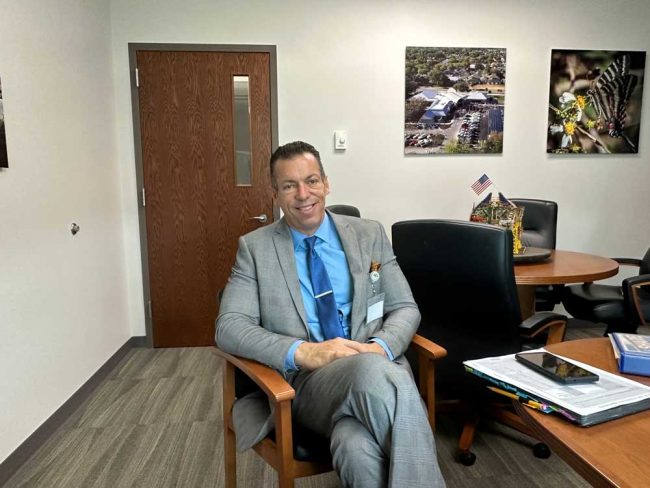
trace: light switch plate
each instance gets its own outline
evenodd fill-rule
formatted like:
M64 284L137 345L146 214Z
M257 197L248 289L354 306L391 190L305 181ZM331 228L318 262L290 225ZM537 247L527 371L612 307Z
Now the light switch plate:
M347 149L347 132L343 130L335 130L334 135L335 150L343 150Z

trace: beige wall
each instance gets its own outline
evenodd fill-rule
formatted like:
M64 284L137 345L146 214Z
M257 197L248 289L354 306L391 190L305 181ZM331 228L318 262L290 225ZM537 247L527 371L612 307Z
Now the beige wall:
M115 123L108 1L0 1L0 63L10 168L0 173L0 463L83 384L131 335L127 312L120 190L115 145ZM73 238L69 230L71 222L77 222L82 230Z
M333 188L329 203L351 203L359 206L364 216L380 220L388 229L394 221L413 218L467 218L475 197L469 185L485 172L507 196L552 199L559 203L558 246L562 248L612 255L641 255L650 242L649 203L650 101L643 105L639 155L566 157L550 156L545 153L550 53L552 48L649 50L650 46L650 3L644 0L620 1L609 0L528 2L519 0L450 2L446 1L285 1L281 2L196 0L188 2L138 0L112 0L112 12L119 153L125 212L124 219L133 334L142 334L144 329L130 98L129 94L127 42L275 44L278 50L279 142L304 139L320 147ZM403 134L404 51L406 46L483 46L507 48L507 90L503 155L404 157L402 148ZM333 130L348 130L349 148L343 155L333 153Z
M650 42L650 5L646 0L502 1L332 1L109 0L95 2L71 1L49 2L0 0L0 71L4 92L11 169L0 172L0 367L0 459L4 459L130 336L145 334L127 48L128 42L243 44L276 44L278 49L279 129L280 142L301 138L320 147L333 185L330 203L351 203L360 207L364 216L380 220L387 227L397 220L422 217L467 218L474 196L468 186L485 171L506 195L555 199L560 205L558 247L614 255L641 255L650 241L649 197L650 102L644 103L639 155L562 158L545 154L545 134L550 52L552 48L648 50ZM408 45L507 47L507 90L504 154L488 156L404 157L402 147L404 48ZM333 153L333 129L348 130L349 148L343 155ZM73 219L81 225L81 233L72 239L67 228Z

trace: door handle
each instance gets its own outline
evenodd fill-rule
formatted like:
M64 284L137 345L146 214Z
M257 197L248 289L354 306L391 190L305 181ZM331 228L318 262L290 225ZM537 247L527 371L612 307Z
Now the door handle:
M266 214L262 214L260 215L249 218L249 220L256 220L261 223L263 224L267 222L268 218Z

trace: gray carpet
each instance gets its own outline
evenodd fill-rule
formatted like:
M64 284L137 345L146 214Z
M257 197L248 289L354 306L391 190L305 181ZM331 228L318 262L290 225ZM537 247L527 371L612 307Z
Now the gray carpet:
M179 348L175 349L134 349L93 394L5 485L6 488L179 487L219 487L224 485L220 383L220 361L206 348ZM492 423L483 424L472 448L478 459L473 467L465 467L453 461L461 426L455 418L440 415L436 437L442 471L449 487L585 487L589 485L555 455L543 461L534 457L530 448L535 442L508 428ZM276 475L253 451L238 455L238 480L241 487L277 487ZM298 481L297 486L315 488L340 487L334 472ZM596 337L602 334L602 328L569 329L568 338Z

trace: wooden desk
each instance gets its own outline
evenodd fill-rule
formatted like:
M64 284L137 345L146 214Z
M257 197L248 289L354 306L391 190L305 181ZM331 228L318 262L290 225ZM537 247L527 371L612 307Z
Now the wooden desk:
M516 402L515 408L522 419L532 428L536 435L592 485L598 487L631 487L650 486L650 481L650 410L589 427L580 427L554 415L549 415L535 411ZM550 351L617 374L618 370L609 340L605 337L564 342L545 347ZM650 377L622 375L640 382L650 386Z
M549 259L538 263L515 263L514 270L522 315L525 320L535 312L535 289L536 285L579 283L607 278L617 274L619 267L617 262L609 258L583 253L558 250L553 250Z

